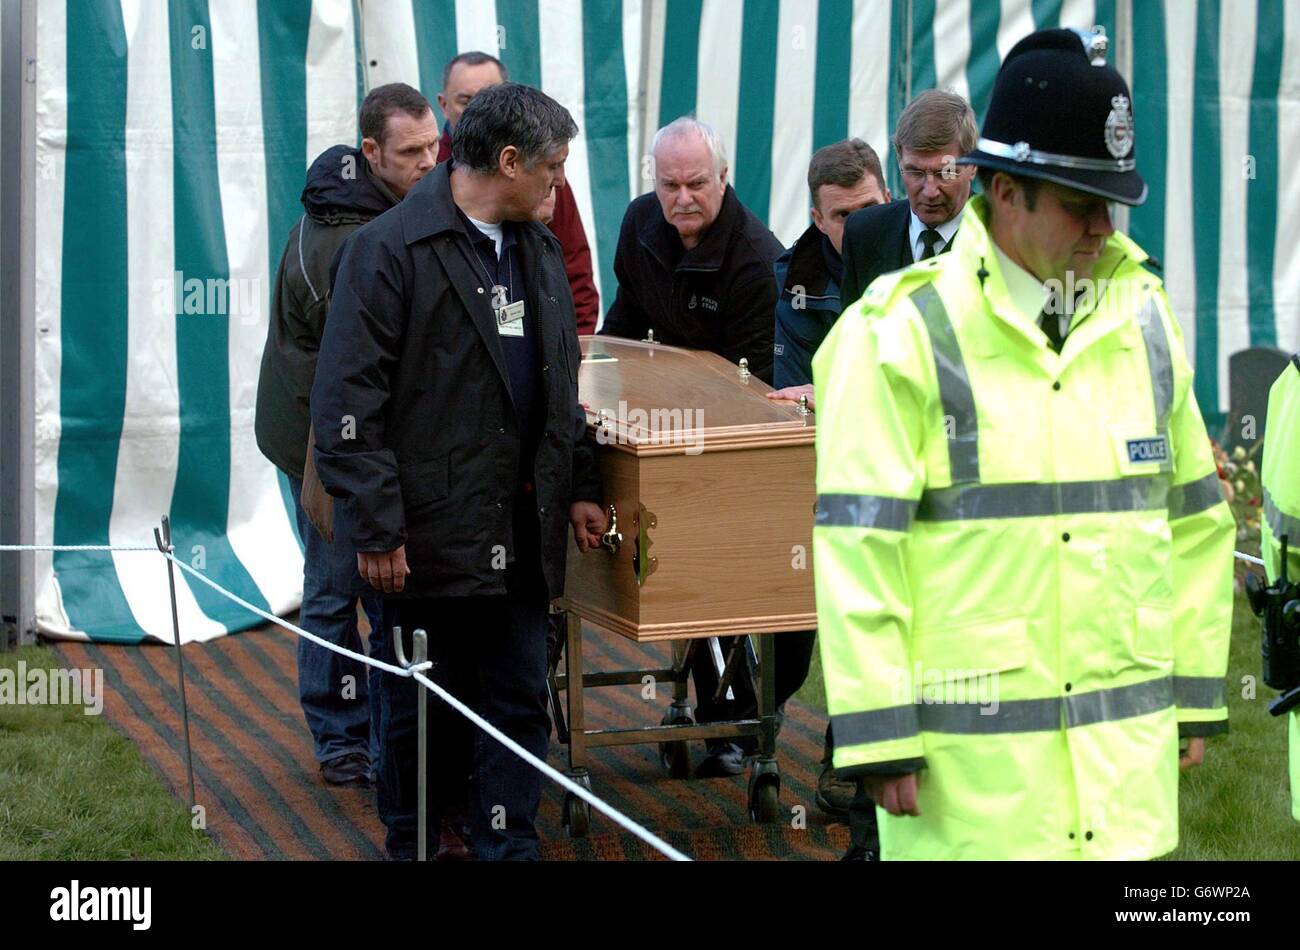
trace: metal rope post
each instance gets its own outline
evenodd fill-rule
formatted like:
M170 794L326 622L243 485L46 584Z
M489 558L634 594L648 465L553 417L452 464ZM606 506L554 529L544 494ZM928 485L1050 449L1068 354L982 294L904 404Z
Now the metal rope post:
M168 557L167 565L179 693L182 713L191 818L193 818L196 802L193 763L185 685L185 677L176 593L174 562ZM154 529L154 538L159 551L169 556L174 553L170 529L169 517L165 514L161 519L161 535L159 529Z
M427 860L427 689L417 689L417 861L423 862ZM418 667L426 662L428 654L426 630L416 629L413 633L413 657L409 663L405 657L400 627L393 627L392 634L394 651L399 665L407 669Z

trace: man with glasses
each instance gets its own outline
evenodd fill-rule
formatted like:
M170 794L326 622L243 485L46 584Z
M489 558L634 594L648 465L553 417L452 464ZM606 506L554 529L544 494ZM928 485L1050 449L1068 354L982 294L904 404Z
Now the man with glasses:
M929 90L916 97L900 115L894 138L895 151L907 199L863 209L850 215L845 225L843 241L844 277L841 289L841 303L844 310L855 304L875 277L944 252L950 247L971 192L973 169L957 165L957 159L975 148L978 133L975 117L967 101L951 92Z

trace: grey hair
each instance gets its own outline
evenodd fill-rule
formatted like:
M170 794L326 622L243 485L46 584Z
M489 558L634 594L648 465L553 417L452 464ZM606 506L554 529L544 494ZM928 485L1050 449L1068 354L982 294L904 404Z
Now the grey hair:
M712 126L691 116L682 116L657 131L653 137L650 150L652 156L656 153L661 143L669 139L681 137L692 132L702 138L712 157L715 174L720 175L727 164L727 159L725 147L720 137Z
M460 118L453 140L452 152L455 163L479 174L496 173L501 151L510 145L516 148L525 167L533 166L573 139L578 133L577 126L567 109L538 89L516 83L508 82L483 89L471 98Z

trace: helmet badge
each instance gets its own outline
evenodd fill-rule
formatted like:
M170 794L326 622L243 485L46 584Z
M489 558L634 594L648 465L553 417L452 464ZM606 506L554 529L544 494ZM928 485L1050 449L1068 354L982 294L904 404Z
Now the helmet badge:
M1112 108L1106 120L1104 131L1105 143L1110 154L1116 159L1122 159L1132 152L1134 141L1134 122L1128 97L1124 95L1116 95L1111 100Z

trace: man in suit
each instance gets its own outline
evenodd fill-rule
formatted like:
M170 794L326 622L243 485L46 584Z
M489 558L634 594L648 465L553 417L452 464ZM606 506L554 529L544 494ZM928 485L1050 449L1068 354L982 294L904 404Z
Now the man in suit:
M844 278L840 289L843 310L855 304L876 277L949 249L971 191L973 172L969 166L957 166L957 159L975 148L979 134L971 105L954 93L930 89L916 97L900 116L893 140L907 199L860 210L847 219L843 240Z
M977 147L978 131L974 114L967 101L952 93L930 89L916 97L902 112L894 136L894 149L908 198L871 204L849 214L844 223L839 245L843 271L839 289L839 312L854 305L876 277L945 251L950 247L971 192L973 174L968 166L957 166L957 158ZM769 396L779 400L796 400L806 395L809 407L816 407L813 386L801 379L778 379L778 389ZM810 359L835 322L829 320L801 342Z

